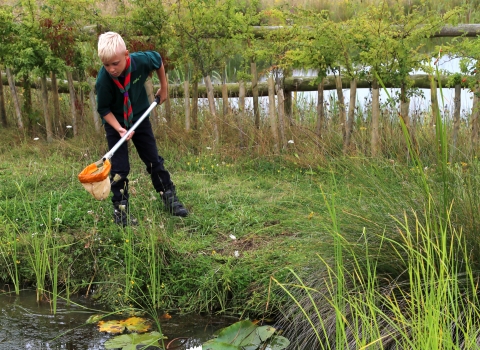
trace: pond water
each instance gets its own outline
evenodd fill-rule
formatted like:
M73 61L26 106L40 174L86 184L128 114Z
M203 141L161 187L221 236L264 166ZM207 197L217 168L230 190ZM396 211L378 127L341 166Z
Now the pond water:
M43 350L58 349L81 350L96 350L105 349L104 342L113 336L98 331L96 324L85 324L88 318L104 311L101 307L84 298L79 297L71 299L72 303L67 304L66 300L58 300L56 314L54 315L48 302L36 303L36 296L34 291L22 291L19 296L8 293L0 294L0 350L27 349ZM161 332L168 337L165 344L174 339L182 337L186 339L174 343L176 350L182 350L201 345L205 341L211 338L214 332L235 322L235 318L213 318L196 315L178 315L172 314L170 319L161 321Z

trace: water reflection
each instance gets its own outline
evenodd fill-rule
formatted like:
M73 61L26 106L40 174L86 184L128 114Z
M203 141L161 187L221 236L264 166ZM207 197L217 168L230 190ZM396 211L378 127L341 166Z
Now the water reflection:
M53 315L49 302L36 303L35 291L22 291L18 297L13 294L0 294L0 350L25 349L45 350L56 349L83 350L95 350L105 349L103 345L110 335L98 332L95 324L86 324L88 317L102 311L101 307L84 298L72 298L73 303L68 304L62 300L57 301L57 314ZM175 348L179 350L200 345L211 337L214 332L237 321L231 318L209 318L196 315L172 315L171 319L162 321L161 325L163 334L168 337L165 344L178 337L184 337L183 346ZM181 345L180 341L174 345Z

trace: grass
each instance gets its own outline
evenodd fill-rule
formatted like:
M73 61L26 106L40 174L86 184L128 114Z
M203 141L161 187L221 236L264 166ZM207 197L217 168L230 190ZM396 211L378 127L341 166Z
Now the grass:
M407 158L401 129L392 110L383 122L382 158L368 158L368 117L354 135L355 152L348 156L342 154L341 134L328 126L321 140L314 139L305 126L288 128L289 139L295 140L279 155L272 154L268 130L254 130L245 122L245 136L251 140L250 148L241 148L235 142L238 129L222 123L220 147L214 152L210 148L208 123L202 124L199 133L185 134L178 122L156 129L159 147L175 182L179 196L192 214L185 219L172 217L165 212L136 153L132 151L131 192L131 211L141 224L136 228L121 229L113 223L111 201L95 201L78 182L77 175L87 165L106 152L103 136L88 132L75 139L57 140L51 144L26 139L13 130L5 130L6 136L0 142L0 236L0 280L15 289L36 288L51 300L77 293L90 296L121 312L143 311L155 316L158 310L228 314L240 318L275 317L298 349L334 348L336 344L352 348L386 348L393 346L423 349L434 345L425 341L441 341L446 348L466 348L475 341L477 309L476 284L480 268L477 213L479 204L475 194L480 185L480 165L473 149L465 146L469 131L462 128L459 140L464 140L451 165L438 155L435 132L419 124L416 131L421 151L418 158ZM314 111L298 104L297 114L314 115ZM438 336L432 340L421 337L426 333ZM327 122L333 123L334 116L329 115Z

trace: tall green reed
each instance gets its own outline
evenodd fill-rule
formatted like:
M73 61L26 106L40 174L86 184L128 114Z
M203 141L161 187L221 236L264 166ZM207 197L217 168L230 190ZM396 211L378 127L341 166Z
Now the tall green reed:
M39 301L49 293L53 296L49 299L51 302L53 313L56 313L59 279L59 267L65 255L61 253L63 248L67 248L70 244L62 244L57 237L59 228L62 221L58 206L56 204L52 194L50 195L49 202L44 205L40 211L29 199L22 183L17 183L17 188L22 200L24 213L28 219L29 225L23 229L19 235L22 238L26 252L26 256L31 266L35 276L36 292L37 301Z
M397 232L385 232L377 236L377 241L372 247L377 251L371 256L370 241L366 239L368 231L363 230L364 243L361 247L358 240L347 239L338 223L335 207L335 187L330 198L324 197L331 221L329 232L333 239L334 261L330 262L319 256L325 268L314 286L307 285L292 271L296 284L287 284L274 280L300 310L286 315L297 321L302 314L312 328L309 335L304 329L295 335L302 337L315 337L315 341L297 341L300 349L310 349L312 344L321 349L346 348L350 349L379 348L442 349L469 349L469 345L477 343L479 314L477 278L470 262L470 253L461 228L454 224L451 217L452 208L451 195L453 185L449 172L446 122L438 111L435 116L437 164L434 180L424 169L421 157L414 146L412 136L401 118L399 120L414 168L411 176L419 180L423 189L424 208L421 216L412 208L412 214L405 213L402 221L391 214L389 221L394 221ZM382 264L392 265L392 260L397 263L400 271L398 275L383 272ZM363 247L366 256L358 254ZM436 191L438 182L441 190Z
M2 229L0 232L3 232L3 239L0 239L0 254L4 262L9 276L14 286L15 294L19 295L20 290L19 281L19 273L18 266L21 262L18 256L18 247L19 241L18 234L18 230L16 226L12 220L3 216L1 221L2 225Z

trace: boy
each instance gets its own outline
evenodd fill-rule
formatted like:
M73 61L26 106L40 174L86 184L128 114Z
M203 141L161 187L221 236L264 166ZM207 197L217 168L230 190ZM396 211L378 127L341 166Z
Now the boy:
M160 88L155 95L160 97L160 105L167 99L167 84L165 72L160 55L155 51L138 52L130 54L121 36L114 32L107 32L99 36L98 47L98 55L103 65L98 74L96 82L97 102L97 109L101 117L105 128L108 145L110 150L135 122L150 106L144 84L150 73L155 70L160 82ZM159 193L166 209L174 216L186 217L189 213L177 197L174 184L171 180L169 172L163 167L164 160L158 153L155 139L149 118L145 119L127 139L132 141L140 157L145 164L155 190ZM111 189L115 223L124 226L136 224L136 220L129 214L128 176L130 169L128 150L128 143L124 142L111 159Z

